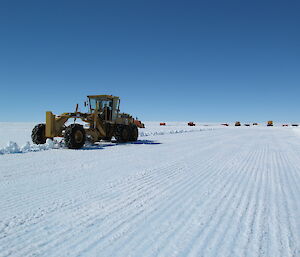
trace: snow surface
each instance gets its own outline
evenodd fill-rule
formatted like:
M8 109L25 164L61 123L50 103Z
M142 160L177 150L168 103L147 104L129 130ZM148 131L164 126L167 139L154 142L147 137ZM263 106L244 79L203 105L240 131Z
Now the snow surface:
M277 257L300 256L300 135L298 128L264 127L222 127L218 126L198 127L188 127L182 123L175 123L165 127L160 127L155 123L148 123L146 129L140 129L141 137L137 143L120 144L103 142L93 146L87 146L80 150L68 150L49 142L44 146L47 151L31 151L34 146L30 144L23 149L21 145L30 140L30 135L33 124L16 124L14 130L5 139L1 139L0 149L14 149L0 155L0 256L118 256L122 257L133 256L203 256L207 257L232 256L260 256ZM0 123L0 136L9 124ZM13 142L7 147L5 146L9 140Z
M29 152L33 152L45 150L61 148L62 146L61 142L61 138L57 138L53 141L48 139L45 145L34 145L31 141L31 132L36 123L20 123L18 126L18 123L0 123L0 154L22 153ZM210 126L199 125L196 127L188 127L186 123L178 122L169 122L167 126L160 126L158 122L146 122L146 128L140 129L139 134L139 138L143 137L156 135L173 134L192 132L199 131L207 130L211 130L215 127L220 126L215 124ZM15 141L7 141L7 137Z

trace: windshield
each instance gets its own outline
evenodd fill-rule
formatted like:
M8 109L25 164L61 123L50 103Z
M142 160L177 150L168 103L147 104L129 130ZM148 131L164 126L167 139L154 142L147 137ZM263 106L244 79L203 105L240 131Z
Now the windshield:
M99 104L100 112L105 108L109 108L111 111L112 107L112 100L98 99L94 98L90 98L90 108L92 111L96 109L97 101Z

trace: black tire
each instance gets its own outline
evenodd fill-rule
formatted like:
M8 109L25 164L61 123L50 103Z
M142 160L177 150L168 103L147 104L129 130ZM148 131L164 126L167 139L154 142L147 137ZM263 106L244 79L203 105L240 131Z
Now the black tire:
M86 134L84 129L82 125L78 124L72 124L66 128L64 136L65 144L69 149L77 149L82 148L85 143L86 139Z
M118 125L115 132L115 137L116 141L121 143L128 142L130 137L130 130L129 126L125 125Z
M111 141L113 133L112 129L113 131L113 129L112 125L108 123L107 124L106 122L105 127L106 136L102 138L102 140L107 141Z
M46 142L45 130L46 126L45 124L39 124L37 125L33 128L31 137L34 144L45 144Z
M130 134L129 141L137 141L138 137L138 128L135 124L131 124L133 125L130 125Z
M106 141L111 141L112 137L104 137L103 140Z

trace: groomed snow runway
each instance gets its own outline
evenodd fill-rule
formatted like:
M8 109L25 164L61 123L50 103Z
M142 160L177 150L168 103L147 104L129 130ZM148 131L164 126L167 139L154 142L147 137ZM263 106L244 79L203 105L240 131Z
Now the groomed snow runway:
M253 256L283 257L300 256L300 135L290 128L263 127L217 128L213 130L196 130L192 132L150 134L134 144L117 144L103 143L96 147L88 147L82 150L53 149L45 151L0 155L0 256L82 256L121 257L134 256L138 257L155 256L169 257L176 256L234 257Z

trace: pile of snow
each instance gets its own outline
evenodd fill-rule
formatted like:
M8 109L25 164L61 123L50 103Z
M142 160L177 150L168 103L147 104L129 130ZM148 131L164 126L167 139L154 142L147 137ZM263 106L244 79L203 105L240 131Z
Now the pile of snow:
M5 154L22 153L33 152L46 150L53 149L57 149L61 147L62 146L61 143L58 142L54 140L54 141L50 139L47 139L46 143L41 145L30 144L30 142L26 142L26 144L20 147L19 146L16 142L9 141L9 142L6 147L2 148L0 148L0 154Z
M166 131L140 131L139 134L140 137L153 136L159 135L172 134L184 133L193 132L205 131L209 130L213 130L213 128L200 128L196 129L184 129L176 130L178 129Z

